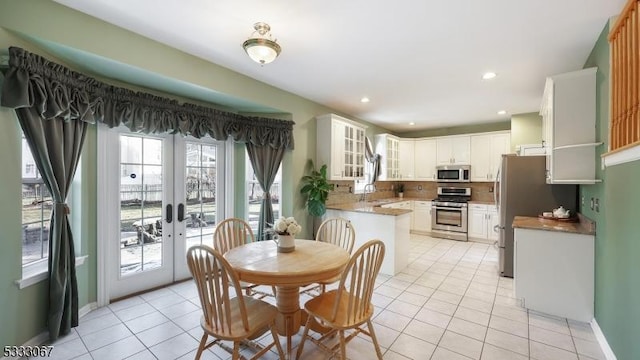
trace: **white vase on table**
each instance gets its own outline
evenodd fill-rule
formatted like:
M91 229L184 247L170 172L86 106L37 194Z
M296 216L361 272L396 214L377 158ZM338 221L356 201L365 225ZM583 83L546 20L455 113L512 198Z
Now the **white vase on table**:
M286 253L291 252L295 250L295 237L292 235L284 235L278 234L277 245L278 243L278 249L277 247L278 252L282 253Z

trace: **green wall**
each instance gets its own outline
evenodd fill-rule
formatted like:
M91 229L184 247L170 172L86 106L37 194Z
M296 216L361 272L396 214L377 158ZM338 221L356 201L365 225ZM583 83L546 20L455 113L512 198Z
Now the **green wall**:
M542 144L542 117L537 113L527 113L525 114L517 114L512 116L511 121L511 149L514 153L516 150L516 146L526 144Z
M637 216L640 202L640 191L638 187L640 176L640 161L618 165L601 170L601 156L608 148L609 98L610 67L609 62L609 47L607 39L609 25L602 32L585 64L585 68L597 66L597 113L596 126L597 140L605 143L598 147L596 158L597 178L602 179L602 183L580 187L580 194L586 200L580 211L597 222L596 229L595 317L607 340L619 360L640 359L640 259L640 223ZM590 201L592 197L600 200L600 211L596 212L590 209Z
M461 126L422 130L402 133L397 133L398 136L411 138L426 137L446 136L450 135L467 134L487 132L507 130L510 130L511 126L511 121L504 121L500 122L497 122L482 124Z

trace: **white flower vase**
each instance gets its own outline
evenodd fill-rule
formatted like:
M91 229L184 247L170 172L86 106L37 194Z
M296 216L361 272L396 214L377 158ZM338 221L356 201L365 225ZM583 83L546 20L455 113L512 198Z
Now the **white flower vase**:
M282 235L278 234L278 238L277 243L278 244L277 251L280 253L286 253L293 252L295 249L295 239L293 235Z

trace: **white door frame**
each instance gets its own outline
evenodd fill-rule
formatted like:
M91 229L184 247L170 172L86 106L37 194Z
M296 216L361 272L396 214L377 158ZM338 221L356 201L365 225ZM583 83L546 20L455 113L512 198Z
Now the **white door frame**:
M109 250L108 220L110 215L108 209L100 204L108 204L110 194L106 190L108 185L107 178L109 170L107 166L107 152L110 151L108 139L110 129L102 123L97 123L97 150L96 159L98 164L97 169L97 252L96 256L97 274L97 303L98 307L105 306L109 304L111 296L109 286L111 280L109 270L108 258ZM225 151L224 174L225 187L224 194L225 198L224 205L225 216L230 216L234 214L234 197L228 194L234 194L235 187L234 184L234 163L235 143L229 138L225 143Z

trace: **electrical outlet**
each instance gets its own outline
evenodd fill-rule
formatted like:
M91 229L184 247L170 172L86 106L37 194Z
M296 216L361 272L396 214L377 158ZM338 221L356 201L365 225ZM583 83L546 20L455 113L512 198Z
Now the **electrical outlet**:
M418 185L417 188L418 191L422 191L423 189L422 185Z
M595 200L595 211L598 212L599 212L599 200L597 197Z
M585 202L585 198L583 195L581 198L581 206L583 206L584 208Z
M593 210L594 210L594 200L593 196L590 200L590 209Z

